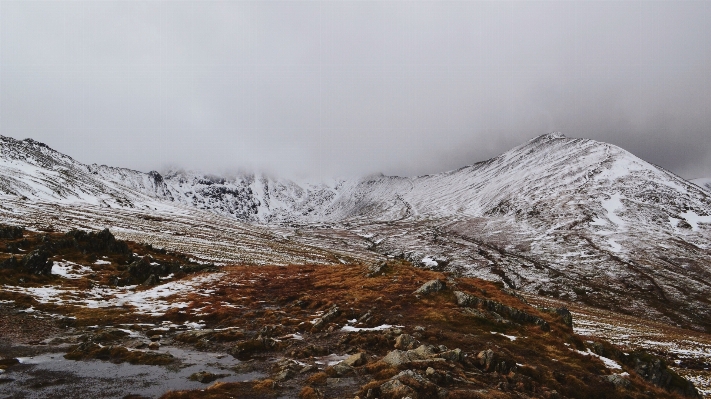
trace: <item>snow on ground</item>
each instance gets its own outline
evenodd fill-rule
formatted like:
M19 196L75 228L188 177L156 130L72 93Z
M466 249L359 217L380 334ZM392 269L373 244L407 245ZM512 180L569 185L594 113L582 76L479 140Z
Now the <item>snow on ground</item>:
M519 337L508 335L501 333L492 331L491 334L496 335L500 335L509 339L512 341L514 341Z
M63 261L59 262L54 261L51 271L52 274L58 275L65 278L72 279L78 279L91 272L94 271L89 267L72 262L67 261Z
M699 230L698 223L711 223L711 216L703 216L697 215L694 211L688 210L680 215L692 226L692 230L695 231Z
M576 350L571 348L570 350L571 350L585 356L590 356L595 357L600 359L608 369L613 369L611 370L619 369L621 370L622 368L618 363L611 359L598 355L594 353L589 349L587 349L587 352L579 351L581 350Z
M395 327L391 325L386 324L371 328L361 328L349 326L347 325L341 328L342 331L349 332L370 331L379 331L386 330L393 327ZM403 327L401 326L396 326L399 327Z
M157 316L162 315L170 309L187 307L190 303L181 298L189 294L196 294L206 296L215 291L204 287L224 277L224 273L215 273L202 275L164 284L141 291L136 291L137 286L115 287L95 287L86 292L78 292L72 289L64 289L47 286L43 287L24 287L4 285L3 290L30 295L40 303L48 303L72 305L90 308L101 308L131 306L135 308L136 312ZM169 296L173 300L168 300Z

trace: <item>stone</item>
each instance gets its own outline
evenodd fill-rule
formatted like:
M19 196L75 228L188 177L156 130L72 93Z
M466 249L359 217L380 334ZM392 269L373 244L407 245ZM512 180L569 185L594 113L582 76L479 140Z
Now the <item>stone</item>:
M422 295L426 295L444 290L446 288L446 284L442 281L438 279L432 280L425 283L413 293L415 294Z
M447 360L455 362L461 362L463 359L463 354L461 350L457 348L457 349L440 352L438 356Z
M341 363L351 367L358 367L363 365L367 363L368 359L366 354L362 352L360 353L354 354L350 356L346 359L341 362Z
M203 371L199 372L197 372L191 375L189 378L191 380L206 384L215 381L215 380L226 376L227 375L219 374L214 374L209 372Z
M368 269L367 277L373 277L381 275L383 275L386 273L387 265L385 262L379 262L381 263L370 265Z
M396 349L400 349L407 350L412 349L420 345L420 342L412 336L408 334L402 334L396 338L396 341L394 346Z
M153 350L158 350L160 348L160 344L157 342L152 342L148 345L148 349Z
M353 373L353 367L350 366L341 362L332 367L335 372L338 376L342 376L347 375Z
M611 374L613 375L609 375L602 377L604 378L613 384L617 387L620 387L625 388L629 387L631 383L628 379L621 375L617 374Z
M383 383L380 387L381 396L386 399L399 399L404 398L408 396L413 399L418 399L417 393L410 387L404 384L397 379L393 379Z
M277 373L274 378L275 381L285 381L293 378L296 374L292 369L288 368Z
M151 274L143 283L143 285L148 286L154 286L160 284L160 280L155 274Z
M28 272L33 274L42 275L51 275L51 270L54 262L48 261L48 254L44 250L38 249L29 253L22 258L22 267Z
M382 361L388 364L395 366L399 366L410 362L407 352L399 350L395 350L388 353L383 357Z

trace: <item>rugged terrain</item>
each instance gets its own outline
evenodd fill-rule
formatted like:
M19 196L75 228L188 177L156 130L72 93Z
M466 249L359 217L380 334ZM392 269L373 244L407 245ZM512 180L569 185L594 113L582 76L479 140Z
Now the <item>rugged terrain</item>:
M581 339L571 327L575 321L565 308L536 308L502 284L416 268L405 260L360 264L269 266L217 266L192 262L187 255L115 239L109 231L32 232L5 226L0 229L0 244L6 251L0 264L0 333L4 339L0 345L0 393L9 398L88 397L138 397L373 398L515 398L658 398L699 397L693 385L668 366L672 360L631 347L616 347L605 341Z
M711 393L709 373L711 314L711 192L703 179L690 182L638 158L623 149L605 143L550 134L536 138L493 159L446 173L409 178L379 175L324 183L301 183L255 174L220 177L185 171L143 172L98 165L85 165L38 142L0 137L0 223L24 226L27 237L62 235L74 230L97 231L107 228L140 256L151 255L159 264L210 265L213 271L179 276L168 266L147 285L150 275L128 276L118 268L138 260L105 253L112 266L101 267L102 258L90 259L76 253L49 260L68 273L65 278L33 277L1 282L8 317L34 322L45 313L68 315L80 308L87 321L68 342L89 331L85 328L146 323L145 331L169 325L171 343L186 344L171 337L183 320L172 318L194 303L219 307L216 294L229 281L249 287L259 281L254 275L265 272L264 292L289 291L292 286L318 297L321 278L327 282L339 276L347 282L322 304L307 309L326 312L335 304L343 312L341 297L378 279L362 277L366 268L384 261L391 269L388 282L398 294L381 310L383 323L394 327L368 333L386 337L389 343L368 354L382 358L395 348L392 340L402 332L413 336L419 323L395 320L390 306L408 308L417 285L438 277L449 287L433 296L422 311L455 312L442 321L443 330L459 331L453 315L462 315L450 282L514 293L541 307L572 309L577 334L584 335L583 346L564 340L579 351L595 350L629 370L629 354L641 350L652 352L680 374L693 380L705 395ZM202 348L180 347L182 355L199 365L214 362L223 366L234 340L203 356ZM287 395L308 388L332 398L328 385L307 383L297 376L292 388L253 395ZM329 339L353 319L341 314L333 332L314 331L309 342L332 349ZM358 369L355 376L367 376L347 383L350 394L368 395L359 389L367 382L382 382L371 370L364 374ZM608 340L626 351L608 353L584 341ZM474 358L484 349L444 340L448 350L458 347ZM514 304L554 326L559 322L523 303ZM251 327L235 324L242 340L255 338ZM102 315L105 309L123 310L131 320ZM149 339L139 328L126 328L130 338ZM296 359L280 349L256 362L283 357ZM223 324L190 319L205 329L223 328ZM255 368L260 378L274 377L272 367ZM28 249L21 246L6 249L20 260ZM296 309L287 302L268 305L287 313ZM402 273L418 277L414 281L392 280ZM14 313L29 304L42 312ZM485 335L475 322L466 334ZM41 331L56 331L51 317ZM550 380L537 383L561 393ZM255 304L229 304L254 310ZM2 334L30 334L10 329ZM323 369L328 378L342 378ZM250 276L245 284L235 275ZM306 312L295 318L306 323ZM498 325L496 316L482 313ZM409 312L396 312L406 318L413 317ZM544 395L534 389L525 395ZM93 320L96 313L108 321ZM273 319L258 319L272 326ZM143 394L156 397L156 389ZM27 337L19 341L43 341Z
M35 141L1 138L0 188L5 194L0 219L34 228L113 228L118 236L201 256L206 260L221 263L283 264L309 262L322 263L401 258L423 267L505 283L510 288L660 320L706 332L711 326L710 244L711 192L642 160L616 146L585 139L570 139L556 133L536 138L493 159L446 173L412 178L377 176L328 184L303 184L257 175L246 174L228 179L189 172L147 173L96 165L84 165Z

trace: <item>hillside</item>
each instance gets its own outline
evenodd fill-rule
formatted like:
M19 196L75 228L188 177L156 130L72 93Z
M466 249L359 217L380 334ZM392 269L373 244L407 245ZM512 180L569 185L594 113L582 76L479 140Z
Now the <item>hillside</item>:
M0 391L10 397L43 398L83 396L101 398L144 397L183 398L324 398L520 398L663 398L700 397L695 387L668 366L668 360L634 348L616 347L602 340L584 341L572 331L574 320L565 308L536 309L503 285L472 278L457 278L417 268L402 260L365 265L261 267L204 265L191 261L187 255L115 239L108 229L100 232L34 233L18 227L0 226L0 247L8 249L0 259L0 370Z

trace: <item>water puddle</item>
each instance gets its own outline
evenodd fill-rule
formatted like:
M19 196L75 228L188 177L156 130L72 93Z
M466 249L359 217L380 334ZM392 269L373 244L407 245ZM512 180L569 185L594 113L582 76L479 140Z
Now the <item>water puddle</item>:
M2 375L3 381L0 385L0 396L4 398L60 398L75 397L98 398L122 398L127 395L139 395L151 397L159 397L169 390L203 389L212 384L205 384L187 379L194 373L204 371L216 374L228 374L216 381L233 382L247 381L265 377L264 373L254 372L236 372L232 369L242 364L239 360L222 354L193 351L170 347L163 347L160 352L169 353L183 362L176 365L165 366L118 364L98 360L84 361L65 360L62 353L50 353L27 358L20 358L22 364L15 366Z

